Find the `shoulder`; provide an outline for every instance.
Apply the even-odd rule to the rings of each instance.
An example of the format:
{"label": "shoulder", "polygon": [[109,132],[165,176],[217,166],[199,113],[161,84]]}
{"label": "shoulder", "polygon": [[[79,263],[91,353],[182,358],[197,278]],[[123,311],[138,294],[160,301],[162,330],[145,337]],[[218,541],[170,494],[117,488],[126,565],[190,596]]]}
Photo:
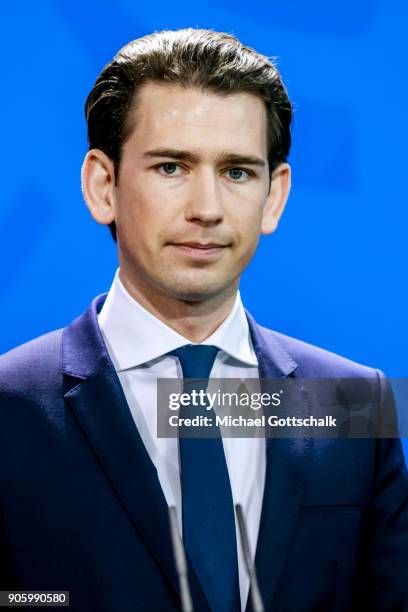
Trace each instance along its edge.
{"label": "shoulder", "polygon": [[23,344],[0,356],[0,392],[18,390],[22,393],[31,392],[48,386],[57,376],[61,377],[62,352],[61,348],[62,328],[48,333]]}
{"label": "shoulder", "polygon": [[358,377],[376,378],[381,372],[372,367],[367,366],[325,349],[306,342],[301,340],[267,328],[261,327],[262,332],[266,341],[277,343],[280,347],[297,365],[297,375],[301,377],[317,377],[328,378],[343,377],[347,378]]}

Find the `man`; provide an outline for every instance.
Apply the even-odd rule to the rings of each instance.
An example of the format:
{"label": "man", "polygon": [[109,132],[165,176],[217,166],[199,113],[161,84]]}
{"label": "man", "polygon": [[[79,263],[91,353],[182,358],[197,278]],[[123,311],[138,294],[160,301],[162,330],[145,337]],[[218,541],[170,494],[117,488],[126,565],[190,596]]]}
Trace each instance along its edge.
{"label": "man", "polygon": [[[262,327],[244,311],[238,290],[240,275],[253,256],[260,234],[270,234],[277,228],[290,188],[289,164],[291,105],[277,70],[270,61],[227,34],[191,29],[153,34],[127,44],[103,70],[86,102],[89,144],[82,171],[83,194],[94,220],[109,227],[117,243],[120,267],[108,296],[100,296],[80,318],[64,329],[47,334],[1,357],[0,497],[1,501],[1,588],[5,590],[69,590],[71,610],[107,612],[180,610],[180,594],[171,543],[166,507],[175,506],[188,563],[189,582],[195,610],[252,610],[249,585],[233,505],[242,506],[264,606],[272,611],[353,610],[408,610],[408,482],[399,439],[232,438],[216,436],[209,441],[156,436],[156,378],[249,378],[293,380],[295,392],[289,412],[313,411],[313,398],[306,396],[298,382],[301,378],[371,379],[375,395],[360,401],[393,410],[388,386],[381,373]],[[355,401],[346,385],[344,406]]]}

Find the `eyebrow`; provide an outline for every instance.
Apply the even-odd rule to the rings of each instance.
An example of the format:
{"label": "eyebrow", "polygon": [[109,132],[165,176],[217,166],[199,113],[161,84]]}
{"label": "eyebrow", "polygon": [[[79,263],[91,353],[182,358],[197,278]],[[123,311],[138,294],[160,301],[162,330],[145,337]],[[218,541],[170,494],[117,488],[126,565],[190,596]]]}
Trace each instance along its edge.
{"label": "eyebrow", "polygon": [[[181,161],[187,161],[191,163],[197,163],[200,159],[200,155],[194,152],[170,148],[158,148],[144,152],[143,157],[147,159],[156,158],[169,158]],[[263,167],[266,165],[266,161],[259,157],[251,155],[243,155],[231,153],[221,153],[217,158],[217,163],[224,163],[236,165],[249,165]]]}

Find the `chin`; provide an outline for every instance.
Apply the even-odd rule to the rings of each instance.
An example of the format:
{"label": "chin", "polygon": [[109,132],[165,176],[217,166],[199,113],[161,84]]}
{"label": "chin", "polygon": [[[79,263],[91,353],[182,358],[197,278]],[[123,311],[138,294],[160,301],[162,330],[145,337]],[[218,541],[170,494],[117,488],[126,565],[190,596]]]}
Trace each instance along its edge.
{"label": "chin", "polygon": [[218,281],[197,283],[198,282],[180,282],[180,279],[167,286],[167,293],[171,293],[175,297],[180,300],[190,302],[198,302],[210,299],[224,292],[228,285],[222,284]]}
{"label": "chin", "polygon": [[187,302],[200,302],[211,299],[223,291],[221,290],[215,290],[211,291],[209,290],[205,291],[201,288],[191,288],[190,290],[176,291],[173,288],[173,295],[178,299]]}

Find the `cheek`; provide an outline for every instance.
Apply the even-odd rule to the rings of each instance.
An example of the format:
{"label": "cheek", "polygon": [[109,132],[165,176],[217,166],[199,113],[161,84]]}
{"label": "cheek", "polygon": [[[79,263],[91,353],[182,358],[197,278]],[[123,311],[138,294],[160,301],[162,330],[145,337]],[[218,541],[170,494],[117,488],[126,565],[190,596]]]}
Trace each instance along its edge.
{"label": "cheek", "polygon": [[246,244],[252,244],[257,242],[260,233],[262,221],[262,211],[263,209],[258,201],[256,202],[251,201],[249,202],[241,203],[238,211],[236,210],[231,222],[240,238],[240,242]]}
{"label": "cheek", "polygon": [[169,234],[177,223],[177,215],[167,196],[160,194],[154,193],[147,189],[134,189],[126,193],[126,197],[118,200],[116,220],[118,238],[123,250],[133,257],[140,260],[147,259],[152,260],[161,255],[163,243],[167,242]]}
{"label": "cheek", "polygon": [[123,186],[123,188],[119,191],[116,206],[116,214],[117,224],[122,227],[127,234],[128,230],[139,233],[155,219],[159,216],[159,211],[155,209],[156,202],[146,190],[132,184]]}
{"label": "cheek", "polygon": [[174,185],[169,184],[164,186],[161,178],[141,173],[133,177],[131,182],[124,183],[118,195],[118,212],[120,216],[123,208],[123,215],[152,220],[159,220],[163,217],[169,218],[172,214],[177,212],[178,208],[177,204],[183,200],[180,190],[175,189]]}

